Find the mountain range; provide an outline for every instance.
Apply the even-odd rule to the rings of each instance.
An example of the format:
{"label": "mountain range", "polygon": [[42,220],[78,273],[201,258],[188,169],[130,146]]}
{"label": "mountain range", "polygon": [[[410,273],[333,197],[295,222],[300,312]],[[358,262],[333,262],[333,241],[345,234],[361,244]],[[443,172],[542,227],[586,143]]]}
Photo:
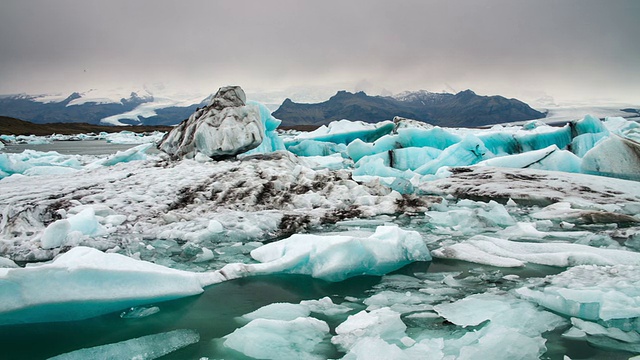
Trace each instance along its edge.
{"label": "mountain range", "polygon": [[526,104],[516,99],[508,99],[501,96],[480,96],[469,90],[461,91],[456,94],[444,93],[434,93],[423,91],[401,93],[394,96],[370,96],[363,92],[352,93],[344,91],[340,91],[325,102],[313,104],[302,104],[286,99],[280,107],[273,113],[274,117],[282,120],[284,125],[325,124],[335,120],[347,119],[374,122],[391,119],[395,116],[399,116],[422,121],[435,125],[454,127],[470,127],[543,118],[545,114],[533,109]]}
{"label": "mountain range", "polygon": [[[542,118],[546,115],[535,110],[519,100],[505,98],[501,96],[479,96],[469,89],[456,94],[444,93],[434,93],[422,91],[400,93],[394,96],[370,96],[363,92],[355,92],[339,91],[327,101],[311,104],[297,103],[287,98],[272,115],[281,120],[283,126],[293,126],[302,125],[319,126],[335,120],[347,119],[374,122],[391,119],[398,116],[424,121],[436,125],[469,127],[500,123]],[[208,98],[194,97],[175,100],[168,97],[156,97],[148,92],[131,92],[128,97],[107,96],[90,91],[85,93],[75,92],[65,97],[18,95],[10,95],[0,96],[0,115],[16,118],[39,124],[62,122],[67,123],[86,123],[100,125],[174,125],[189,117],[197,108],[206,105]]]}

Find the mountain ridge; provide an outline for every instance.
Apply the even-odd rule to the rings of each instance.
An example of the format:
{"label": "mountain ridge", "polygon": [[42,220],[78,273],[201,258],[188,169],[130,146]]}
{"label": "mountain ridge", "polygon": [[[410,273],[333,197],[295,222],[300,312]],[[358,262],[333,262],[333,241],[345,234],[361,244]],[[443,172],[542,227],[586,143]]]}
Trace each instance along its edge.
{"label": "mountain ridge", "polygon": [[356,121],[375,122],[392,119],[395,115],[422,121],[441,126],[455,126],[470,127],[543,118],[545,114],[535,110],[525,103],[516,99],[508,99],[499,95],[489,96],[481,96],[470,90],[461,91],[456,94],[444,93],[434,93],[423,90],[415,92],[404,92],[392,97],[386,96],[370,96],[363,92],[352,93],[341,90],[325,102],[310,104],[302,104],[286,99],[278,109],[271,115],[283,121],[283,125],[324,125],[336,120],[346,119]]}

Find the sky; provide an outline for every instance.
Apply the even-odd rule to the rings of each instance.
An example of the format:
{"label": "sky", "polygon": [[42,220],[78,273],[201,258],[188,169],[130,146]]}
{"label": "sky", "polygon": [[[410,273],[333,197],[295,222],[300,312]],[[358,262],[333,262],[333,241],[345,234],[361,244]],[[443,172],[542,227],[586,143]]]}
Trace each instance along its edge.
{"label": "sky", "polygon": [[0,4],[0,94],[69,92],[95,88],[137,88],[146,83],[168,91],[209,94],[226,85],[240,85],[249,93],[331,93],[341,89],[385,94],[418,89],[453,92],[471,89],[482,95],[501,95],[531,101],[548,95],[556,101],[591,101],[640,102],[640,1],[634,0],[509,0],[457,1],[405,0],[325,0],[321,1],[289,0],[183,0],[179,1],[157,0],[3,0]]}

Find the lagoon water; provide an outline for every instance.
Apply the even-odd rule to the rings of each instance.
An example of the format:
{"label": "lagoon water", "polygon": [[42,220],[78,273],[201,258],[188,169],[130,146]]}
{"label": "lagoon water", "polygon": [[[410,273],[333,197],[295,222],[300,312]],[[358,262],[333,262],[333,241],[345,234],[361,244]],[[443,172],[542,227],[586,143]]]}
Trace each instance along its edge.
{"label": "lagoon water", "polygon": [[105,155],[115,153],[118,151],[124,151],[138,144],[117,144],[109,143],[105,140],[86,140],[84,141],[54,141],[48,144],[16,144],[6,145],[2,151],[9,153],[20,153],[28,149],[43,152],[54,151],[64,155]]}

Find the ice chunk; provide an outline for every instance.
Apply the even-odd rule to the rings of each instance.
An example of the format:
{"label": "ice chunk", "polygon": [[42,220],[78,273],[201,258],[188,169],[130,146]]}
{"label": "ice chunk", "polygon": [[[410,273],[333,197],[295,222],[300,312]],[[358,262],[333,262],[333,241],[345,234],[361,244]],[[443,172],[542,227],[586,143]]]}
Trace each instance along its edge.
{"label": "ice chunk", "polygon": [[582,160],[582,171],[585,173],[623,178],[634,180],[640,180],[640,144],[636,141],[613,134],[600,142],[585,154]]}
{"label": "ice chunk", "polygon": [[246,152],[245,155],[267,153],[281,150],[285,150],[285,145],[283,141],[275,131],[282,121],[275,118],[270,114],[270,110],[263,104],[252,101],[248,101],[247,106],[257,107],[258,109],[260,120],[264,128],[264,137],[262,143],[257,147]]}
{"label": "ice chunk", "polygon": [[311,312],[323,314],[327,316],[333,316],[343,314],[348,312],[353,309],[345,305],[335,304],[329,297],[325,297],[318,300],[304,300],[300,302],[300,304],[307,307]]}
{"label": "ice chunk", "polygon": [[361,338],[376,337],[389,342],[398,341],[406,336],[405,332],[406,326],[400,318],[400,314],[388,308],[381,308],[370,312],[362,311],[349,317],[335,329],[336,334],[331,341],[342,350],[349,351]]}
{"label": "ice chunk", "polygon": [[608,133],[601,132],[596,134],[589,133],[583,134],[576,137],[572,139],[571,146],[571,151],[575,154],[580,157],[584,157],[585,154],[594,147],[602,140],[608,137]]}
{"label": "ice chunk", "polygon": [[326,142],[311,140],[304,140],[294,146],[290,146],[286,149],[299,156],[328,156],[333,154],[337,154],[345,152],[347,147],[343,144],[335,144],[330,142]]}
{"label": "ice chunk", "polygon": [[44,231],[41,237],[41,245],[43,249],[51,249],[65,245],[70,232],[77,231],[84,235],[91,236],[98,236],[106,234],[106,230],[98,221],[93,208],[89,207],[66,219],[58,220],[49,225]]}
{"label": "ice chunk", "polygon": [[133,359],[148,360],[155,359],[192,344],[197,343],[200,339],[199,333],[194,330],[182,329],[168,332],[145,336],[116,343],[82,349],[52,357],[50,360],[66,360],[105,359]]}
{"label": "ice chunk", "polygon": [[489,166],[513,168],[527,168],[549,170],[569,172],[579,173],[581,170],[581,160],[575,155],[568,151],[560,150],[556,145],[552,145],[543,149],[530,151],[525,153],[493,158],[479,162],[477,166]]}
{"label": "ice chunk", "polygon": [[211,282],[211,274],[180,271],[113,253],[106,254],[94,249],[85,247],[76,247],[54,259],[53,263],[30,266],[26,268],[0,269],[0,324],[79,320],[135,306],[198,294],[203,291],[203,286]]}
{"label": "ice chunk", "polygon": [[416,232],[403,230],[395,226],[379,226],[374,234],[365,238],[341,235],[329,236],[307,235],[297,234],[287,239],[265,245],[252,251],[250,256],[263,263],[253,265],[253,271],[269,273],[280,272],[310,275],[314,277],[330,281],[340,281],[353,276],[362,275],[382,275],[415,261],[429,261],[431,258],[422,237]]}
{"label": "ice chunk", "polygon": [[538,286],[534,284],[530,287],[519,288],[515,291],[519,296],[559,313],[572,317],[576,317],[592,321],[611,321],[613,326],[619,327],[624,330],[640,330],[636,318],[640,317],[640,268],[636,265],[626,265],[604,266],[584,265],[571,268],[557,275],[551,275],[546,277],[544,282]]}
{"label": "ice chunk", "polygon": [[157,143],[163,138],[166,133],[157,131],[149,134],[144,134],[136,133],[129,131],[120,131],[122,132],[104,134],[103,138],[109,143],[118,144],[134,144],[153,143]]}
{"label": "ice chunk", "polygon": [[510,310],[512,306],[501,298],[496,298],[484,296],[475,296],[473,295],[457,301],[453,303],[448,303],[437,305],[433,308],[438,314],[454,324],[464,327],[469,326],[476,326],[486,321],[491,319],[497,314]]}
{"label": "ice chunk", "polygon": [[347,145],[357,139],[367,142],[372,142],[384,135],[391,133],[395,127],[392,121],[384,121],[373,124],[358,121],[340,120],[331,122],[328,126],[323,126],[311,132],[301,134],[286,144],[287,147],[294,146],[305,140],[311,140],[329,142],[336,144],[343,144]]}
{"label": "ice chunk", "polygon": [[416,173],[424,175],[429,174],[435,174],[442,166],[462,166],[475,164],[485,159],[493,156],[484,145],[480,139],[473,135],[467,135],[461,142],[451,146],[444,150],[436,159],[429,161],[415,170]]}
{"label": "ice chunk", "polygon": [[640,264],[640,253],[621,250],[597,248],[579,244],[557,243],[537,243],[517,242],[480,235],[476,235],[468,240],[431,251],[434,257],[456,259],[482,264],[503,267],[515,267],[524,266],[526,262],[554,266],[571,266],[588,264],[603,265],[626,264]]}
{"label": "ice chunk", "polygon": [[257,310],[242,316],[242,319],[249,321],[257,319],[266,319],[290,321],[300,317],[304,318],[310,316],[310,310],[307,306],[299,304],[281,303],[273,303],[260,308]]}
{"label": "ice chunk", "polygon": [[115,154],[103,159],[98,160],[92,163],[87,165],[88,168],[96,168],[100,166],[111,166],[115,165],[119,163],[124,163],[132,161],[143,160],[147,159],[147,151],[154,145],[151,143],[146,143],[134,147],[124,151],[119,151]]}
{"label": "ice chunk", "polygon": [[327,355],[317,352],[317,347],[329,333],[329,326],[323,321],[308,317],[301,317],[290,321],[267,319],[256,319],[225,337],[224,346],[253,358],[264,359],[324,359]]}
{"label": "ice chunk", "polygon": [[138,307],[132,307],[125,311],[120,314],[120,317],[124,319],[137,319],[147,317],[155,314],[160,312],[160,308],[156,306],[142,306]]}
{"label": "ice chunk", "polygon": [[608,131],[604,124],[596,117],[591,115],[586,115],[583,119],[576,121],[572,122],[571,124],[575,132],[576,136],[592,133],[608,133]]}
{"label": "ice chunk", "polygon": [[4,257],[0,257],[0,268],[18,268],[18,265],[10,259]]}

